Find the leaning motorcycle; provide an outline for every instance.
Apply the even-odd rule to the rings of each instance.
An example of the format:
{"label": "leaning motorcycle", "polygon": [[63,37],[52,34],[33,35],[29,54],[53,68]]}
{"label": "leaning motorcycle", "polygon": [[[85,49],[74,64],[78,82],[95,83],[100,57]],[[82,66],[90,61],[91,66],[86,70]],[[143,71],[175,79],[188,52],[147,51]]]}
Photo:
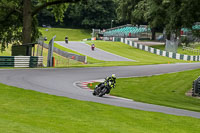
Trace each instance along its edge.
{"label": "leaning motorcycle", "polygon": [[109,93],[111,89],[111,86],[108,84],[110,83],[104,82],[102,83],[101,83],[98,85],[96,85],[94,90],[93,95],[101,97],[104,95]]}

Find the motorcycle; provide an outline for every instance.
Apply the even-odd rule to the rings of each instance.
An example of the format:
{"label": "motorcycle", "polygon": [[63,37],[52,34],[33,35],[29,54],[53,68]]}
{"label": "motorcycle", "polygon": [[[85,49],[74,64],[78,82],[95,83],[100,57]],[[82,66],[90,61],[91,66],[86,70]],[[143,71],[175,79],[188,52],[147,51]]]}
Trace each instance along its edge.
{"label": "motorcycle", "polygon": [[91,50],[94,51],[95,47],[93,46],[92,45]]}
{"label": "motorcycle", "polygon": [[68,43],[68,37],[65,37],[65,43],[69,44]]}
{"label": "motorcycle", "polygon": [[111,88],[108,83],[105,82],[107,81],[103,82],[98,85],[96,85],[94,90],[93,95],[96,96],[102,97],[104,95],[109,93],[111,89]]}
{"label": "motorcycle", "polygon": [[95,46],[93,44],[91,47],[92,52],[93,51],[95,50]]}

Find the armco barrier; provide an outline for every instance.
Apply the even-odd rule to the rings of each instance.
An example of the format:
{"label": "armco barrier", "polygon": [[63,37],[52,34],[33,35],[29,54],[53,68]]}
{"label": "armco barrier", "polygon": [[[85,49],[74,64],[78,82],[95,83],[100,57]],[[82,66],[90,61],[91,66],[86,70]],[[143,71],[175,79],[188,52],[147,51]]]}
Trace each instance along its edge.
{"label": "armco barrier", "polygon": [[43,56],[0,56],[0,67],[42,67],[43,65]]}
{"label": "armco barrier", "polygon": [[[55,47],[53,49],[54,52],[64,57],[79,61],[85,63],[87,63],[87,57],[86,56],[82,56],[75,54],[64,51],[61,50]],[[48,49],[48,45],[46,44],[43,45],[43,46]]]}
{"label": "armco barrier", "polygon": [[147,46],[143,45],[133,41],[131,41],[125,38],[119,38],[113,37],[112,41],[113,39],[113,41],[117,41],[127,44],[131,46],[142,50],[147,51],[151,53],[157,54],[158,55],[167,57],[181,60],[190,61],[200,61],[200,56],[196,56],[188,55],[181,54],[170,52],[166,52],[168,51],[161,50]]}

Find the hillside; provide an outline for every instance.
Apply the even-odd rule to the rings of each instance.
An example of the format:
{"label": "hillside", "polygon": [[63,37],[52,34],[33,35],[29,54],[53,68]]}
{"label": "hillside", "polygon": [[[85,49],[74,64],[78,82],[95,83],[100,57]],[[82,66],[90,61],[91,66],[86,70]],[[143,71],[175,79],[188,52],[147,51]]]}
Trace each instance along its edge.
{"label": "hillside", "polygon": [[81,41],[83,39],[92,37],[91,36],[91,32],[92,32],[91,30],[81,29],[76,29],[60,28],[41,28],[39,29],[42,34],[43,38],[44,37],[46,36],[48,40],[46,41],[50,41],[51,38],[56,35],[56,37],[55,41],[64,41],[66,35],[67,37],[68,35],[69,41]]}

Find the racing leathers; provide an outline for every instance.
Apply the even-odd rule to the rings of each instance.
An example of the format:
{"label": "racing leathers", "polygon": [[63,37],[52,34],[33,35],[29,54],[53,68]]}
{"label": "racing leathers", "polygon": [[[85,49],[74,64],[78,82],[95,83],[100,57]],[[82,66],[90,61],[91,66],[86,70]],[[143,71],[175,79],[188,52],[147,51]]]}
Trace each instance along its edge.
{"label": "racing leathers", "polygon": [[111,77],[107,77],[104,82],[105,82],[105,85],[107,89],[106,93],[108,93],[106,94],[110,93],[110,90],[115,87],[116,82],[116,78]]}

